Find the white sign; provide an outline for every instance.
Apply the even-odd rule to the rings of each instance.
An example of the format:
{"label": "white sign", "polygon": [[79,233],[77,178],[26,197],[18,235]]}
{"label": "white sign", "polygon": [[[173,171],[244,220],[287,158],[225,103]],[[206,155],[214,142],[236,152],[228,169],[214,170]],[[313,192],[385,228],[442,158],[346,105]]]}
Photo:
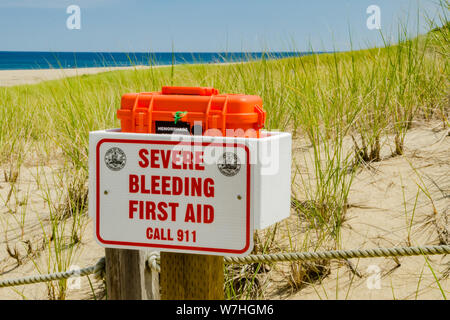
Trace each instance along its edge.
{"label": "white sign", "polygon": [[249,148],[243,143],[175,141],[156,139],[131,139],[125,136],[122,140],[116,132],[113,138],[92,139],[90,149],[90,173],[91,177],[90,210],[95,222],[95,235],[98,242],[105,247],[143,249],[228,256],[249,254],[253,247],[253,212],[250,198],[252,187],[250,156]]}

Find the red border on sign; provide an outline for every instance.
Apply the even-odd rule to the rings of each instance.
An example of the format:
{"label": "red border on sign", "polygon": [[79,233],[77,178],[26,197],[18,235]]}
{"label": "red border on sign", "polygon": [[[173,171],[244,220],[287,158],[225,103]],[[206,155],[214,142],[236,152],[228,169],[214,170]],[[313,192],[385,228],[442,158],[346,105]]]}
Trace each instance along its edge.
{"label": "red border on sign", "polygon": [[[196,251],[201,251],[222,253],[241,254],[246,252],[250,245],[250,217],[251,219],[250,210],[250,159],[249,150],[247,146],[243,144],[233,143],[219,143],[199,142],[148,140],[124,139],[118,139],[106,138],[98,141],[96,148],[96,234],[98,241],[104,244],[143,247],[148,247],[164,249],[180,249]],[[242,147],[246,152],[247,176],[247,184],[246,191],[247,195],[246,204],[246,244],[244,248],[240,250],[236,250],[219,248],[214,248],[174,245],[158,244],[105,240],[100,235],[100,152],[100,145],[107,142],[120,143],[158,144],[167,145],[176,145],[181,144],[188,145],[192,145],[234,147]]]}

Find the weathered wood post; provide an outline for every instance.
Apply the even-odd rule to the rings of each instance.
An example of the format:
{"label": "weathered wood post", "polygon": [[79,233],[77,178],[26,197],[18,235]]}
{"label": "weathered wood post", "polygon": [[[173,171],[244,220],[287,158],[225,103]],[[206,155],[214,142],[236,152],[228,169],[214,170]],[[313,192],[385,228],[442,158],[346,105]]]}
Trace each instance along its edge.
{"label": "weathered wood post", "polygon": [[146,251],[138,250],[121,249],[105,248],[106,264],[106,276],[107,296],[109,300],[150,300],[159,299],[158,285],[155,281],[155,277],[152,273],[146,266],[146,261],[147,255]]}
{"label": "weathered wood post", "polygon": [[166,300],[220,300],[224,299],[224,284],[223,257],[219,256],[190,254],[161,252],[161,261],[160,259],[161,269],[160,281],[161,289],[161,299]]}

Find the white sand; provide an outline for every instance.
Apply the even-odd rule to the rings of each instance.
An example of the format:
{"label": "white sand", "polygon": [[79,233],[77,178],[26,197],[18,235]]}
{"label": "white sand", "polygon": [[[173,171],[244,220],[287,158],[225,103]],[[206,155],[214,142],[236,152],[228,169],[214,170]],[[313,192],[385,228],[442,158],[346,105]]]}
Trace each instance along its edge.
{"label": "white sand", "polygon": [[78,76],[86,74],[95,74],[103,72],[118,70],[139,69],[150,68],[147,66],[131,66],[129,67],[109,67],[87,68],[54,69],[44,69],[22,70],[0,70],[0,86],[11,86],[37,83],[42,81],[60,79],[65,77]]}
{"label": "white sand", "polygon": [[[0,87],[5,87],[28,84],[33,84],[45,81],[59,79],[67,77],[79,76],[87,74],[94,74],[118,70],[123,70],[142,69],[153,68],[168,67],[171,65],[158,65],[154,66],[139,66],[117,67],[105,67],[83,68],[52,69],[4,70],[0,70]],[[225,62],[221,63],[213,63],[216,65],[227,65],[244,63],[246,62]],[[206,63],[207,65],[211,65],[211,63]],[[203,64],[195,64],[199,66]],[[181,64],[177,66],[183,66]]]}

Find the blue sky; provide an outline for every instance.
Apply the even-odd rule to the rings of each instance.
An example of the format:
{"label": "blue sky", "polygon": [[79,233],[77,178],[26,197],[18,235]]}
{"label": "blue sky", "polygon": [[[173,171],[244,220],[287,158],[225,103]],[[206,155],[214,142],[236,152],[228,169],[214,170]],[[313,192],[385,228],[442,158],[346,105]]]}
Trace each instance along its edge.
{"label": "blue sky", "polygon": [[[0,51],[172,51],[226,51],[256,51],[267,50],[278,51],[294,49],[307,52],[311,45],[314,50],[350,50],[349,32],[351,36],[354,48],[382,45],[380,30],[369,30],[365,22],[369,16],[365,11],[369,5],[378,5],[381,11],[381,32],[394,42],[399,24],[407,25],[408,33],[425,32],[429,29],[425,16],[436,17],[439,0],[221,0],[70,0],[0,0]],[[77,4],[81,10],[81,30],[69,30],[66,26],[67,15],[66,10],[70,4]]]}

